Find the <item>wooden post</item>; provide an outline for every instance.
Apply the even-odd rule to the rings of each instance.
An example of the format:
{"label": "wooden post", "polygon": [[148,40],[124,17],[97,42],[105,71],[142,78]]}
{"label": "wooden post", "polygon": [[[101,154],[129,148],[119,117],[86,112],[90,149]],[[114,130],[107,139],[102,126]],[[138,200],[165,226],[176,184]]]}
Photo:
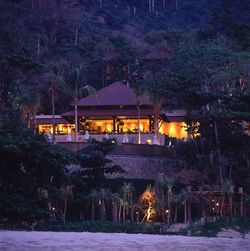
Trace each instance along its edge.
{"label": "wooden post", "polygon": [[115,133],[116,129],[116,118],[117,117],[113,116],[113,133]]}
{"label": "wooden post", "polygon": [[243,217],[244,212],[243,207],[244,206],[243,203],[243,196],[244,196],[243,192],[243,188],[241,186],[238,191],[240,195],[240,212],[239,212],[241,217],[242,215]]}

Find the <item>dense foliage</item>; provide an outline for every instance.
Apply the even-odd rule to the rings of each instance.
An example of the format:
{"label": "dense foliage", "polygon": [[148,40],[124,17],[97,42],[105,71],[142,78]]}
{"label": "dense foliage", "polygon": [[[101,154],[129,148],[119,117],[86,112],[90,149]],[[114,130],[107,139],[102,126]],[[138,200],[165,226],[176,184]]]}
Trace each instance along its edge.
{"label": "dense foliage", "polygon": [[[104,182],[107,174],[123,171],[119,166],[113,164],[104,156],[112,150],[114,143],[110,140],[103,142],[90,142],[88,147],[84,151],[76,155],[72,154],[55,144],[48,143],[42,135],[35,135],[31,129],[27,129],[21,122],[19,112],[12,110],[7,110],[2,114],[0,122],[0,199],[0,217],[2,221],[4,217],[9,221],[25,220],[31,222],[36,219],[48,219],[52,207],[58,207],[58,217],[66,210],[63,206],[63,202],[70,197],[71,188],[74,186],[75,192],[84,194],[82,190],[85,186],[84,178],[92,178],[94,182],[90,182],[87,191],[93,188],[100,188]],[[78,171],[70,172],[72,165],[77,167]]]}
{"label": "dense foliage", "polygon": [[[112,140],[100,143],[92,141],[88,148],[74,156],[51,144],[22,125],[18,113],[29,128],[36,113],[51,113],[50,99],[52,98],[56,114],[70,109],[73,99],[60,85],[63,81],[76,90],[71,70],[81,69],[81,80],[77,88],[90,85],[98,89],[116,80],[128,79],[139,97],[143,92],[148,95],[157,111],[165,105],[167,109],[185,108],[188,112],[187,121],[187,130],[192,140],[188,142],[177,142],[175,146],[180,158],[184,158],[186,165],[178,169],[197,169],[209,178],[207,184],[197,178],[194,185],[222,185],[228,180],[235,185],[244,187],[245,191],[250,191],[250,141],[248,123],[250,119],[250,13],[249,1],[217,0],[184,0],[134,1],[130,0],[64,1],[13,0],[0,2],[0,110],[1,114],[0,127],[0,215],[15,220],[20,219],[31,220],[52,217],[65,220],[70,214],[84,219],[84,212],[88,211],[86,218],[99,219],[113,218],[105,212],[107,206],[111,211],[114,205],[120,207],[120,220],[133,219],[132,206],[133,185],[125,184],[113,190],[105,184],[105,174],[121,171],[119,167],[112,165],[106,156],[114,146]],[[82,167],[73,171],[69,168],[65,175],[65,165],[75,163]],[[162,197],[171,189],[164,185]],[[53,81],[47,76],[58,76]],[[161,210],[165,209],[165,205],[161,206]],[[74,99],[80,98],[76,94]],[[84,180],[87,175],[90,179]]]}
{"label": "dense foliage", "polygon": [[6,217],[15,220],[21,219],[30,220],[43,217],[48,217],[48,211],[39,198],[38,189],[45,189],[54,196],[55,189],[60,187],[66,180],[64,169],[65,165],[77,161],[70,154],[55,145],[48,144],[44,138],[40,135],[34,135],[32,131],[27,129],[20,124],[19,119],[14,111],[3,114],[7,116],[1,116],[0,129],[0,186],[1,190],[0,195],[1,201],[0,205],[1,217]]}

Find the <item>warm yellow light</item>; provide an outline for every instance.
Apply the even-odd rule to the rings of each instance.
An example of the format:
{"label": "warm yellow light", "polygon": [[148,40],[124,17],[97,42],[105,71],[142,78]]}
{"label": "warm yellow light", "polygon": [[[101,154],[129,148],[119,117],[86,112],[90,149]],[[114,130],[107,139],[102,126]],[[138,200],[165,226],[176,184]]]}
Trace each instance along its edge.
{"label": "warm yellow light", "polygon": [[147,139],[146,143],[147,141],[147,144],[152,144],[152,140],[151,139]]}
{"label": "warm yellow light", "polygon": [[169,129],[169,136],[174,137],[178,136],[177,135],[176,130],[176,126],[172,123],[171,122]]}
{"label": "warm yellow light", "polygon": [[106,130],[109,132],[112,132],[112,128],[113,129],[111,124],[107,124],[106,126]]}

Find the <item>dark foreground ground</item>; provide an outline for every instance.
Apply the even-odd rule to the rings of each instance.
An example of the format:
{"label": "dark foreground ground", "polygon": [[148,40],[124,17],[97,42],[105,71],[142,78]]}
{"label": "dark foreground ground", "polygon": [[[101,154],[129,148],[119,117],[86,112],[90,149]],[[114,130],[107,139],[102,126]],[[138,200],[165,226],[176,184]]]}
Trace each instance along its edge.
{"label": "dark foreground ground", "polygon": [[197,237],[175,236],[152,235],[140,234],[130,234],[116,233],[112,234],[108,233],[92,233],[84,232],[80,233],[72,232],[46,232],[4,231],[0,231],[0,251],[53,251],[57,250],[64,251],[89,251],[122,251],[126,250],[131,251],[146,251],[161,250],[165,251],[169,250],[178,251],[183,250],[187,251],[191,250],[198,251],[203,251],[207,250],[220,251],[224,250],[227,251],[233,250],[240,251],[250,251],[250,235],[248,234],[242,237],[232,238],[218,238]]}

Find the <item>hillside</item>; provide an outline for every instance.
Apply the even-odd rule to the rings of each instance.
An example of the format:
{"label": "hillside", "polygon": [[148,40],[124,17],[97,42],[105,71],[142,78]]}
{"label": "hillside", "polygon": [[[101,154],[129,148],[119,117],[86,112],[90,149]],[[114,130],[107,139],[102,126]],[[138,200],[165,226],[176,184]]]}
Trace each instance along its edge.
{"label": "hillside", "polygon": [[[84,65],[85,73],[85,83],[91,84],[98,89],[113,81],[130,78],[130,66],[137,60],[147,57],[151,59],[164,52],[167,58],[172,58],[185,46],[193,47],[208,40],[215,40],[222,36],[238,50],[248,50],[250,42],[249,32],[250,14],[250,3],[246,0],[238,2],[230,0],[157,0],[153,1],[139,0],[98,0],[94,1],[78,0],[59,1],[20,0],[0,1],[0,34],[1,38],[0,45],[1,67],[6,72],[0,76],[1,90],[1,103],[6,102],[8,92],[10,87],[4,86],[5,81],[24,80],[32,85],[37,85],[42,94],[42,99],[46,100],[47,87],[43,74],[59,67],[64,64]],[[61,112],[67,110],[70,103],[69,99],[68,101],[61,103],[57,100],[57,110]],[[45,101],[42,101],[43,105],[40,111],[48,114],[49,108]],[[64,100],[68,98],[60,94]],[[113,63],[116,67],[114,70]]]}

